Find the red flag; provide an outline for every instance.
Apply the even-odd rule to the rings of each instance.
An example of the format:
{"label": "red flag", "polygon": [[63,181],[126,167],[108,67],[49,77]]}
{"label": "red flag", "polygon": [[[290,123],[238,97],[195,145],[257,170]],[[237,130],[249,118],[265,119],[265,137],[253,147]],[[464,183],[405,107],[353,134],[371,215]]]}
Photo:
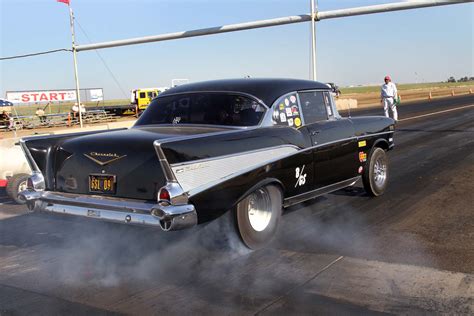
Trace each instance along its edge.
{"label": "red flag", "polygon": [[57,0],[57,2],[66,3],[64,4],[70,5],[70,0]]}

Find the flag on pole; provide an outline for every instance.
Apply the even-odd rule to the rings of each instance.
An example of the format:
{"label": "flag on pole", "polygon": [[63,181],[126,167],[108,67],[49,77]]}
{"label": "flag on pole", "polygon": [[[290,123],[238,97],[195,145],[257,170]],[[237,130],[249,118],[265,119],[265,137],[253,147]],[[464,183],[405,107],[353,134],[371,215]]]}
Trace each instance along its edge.
{"label": "flag on pole", "polygon": [[57,0],[57,2],[64,3],[68,5],[69,6],[70,4],[70,0]]}

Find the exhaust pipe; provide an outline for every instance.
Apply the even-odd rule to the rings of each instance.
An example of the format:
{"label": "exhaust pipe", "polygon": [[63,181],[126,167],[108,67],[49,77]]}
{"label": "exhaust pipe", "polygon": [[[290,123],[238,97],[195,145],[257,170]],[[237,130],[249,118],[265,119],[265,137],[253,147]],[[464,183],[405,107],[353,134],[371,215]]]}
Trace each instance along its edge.
{"label": "exhaust pipe", "polygon": [[178,205],[160,206],[152,208],[151,214],[159,219],[160,226],[163,231],[179,230],[191,227],[197,225],[197,214],[195,210],[193,205],[187,204],[183,205]]}
{"label": "exhaust pipe", "polygon": [[25,203],[27,207],[30,212],[35,211],[39,211],[41,210],[40,203],[39,199],[41,198],[41,193],[43,192],[36,191],[29,189],[28,189],[18,193],[18,198]]}

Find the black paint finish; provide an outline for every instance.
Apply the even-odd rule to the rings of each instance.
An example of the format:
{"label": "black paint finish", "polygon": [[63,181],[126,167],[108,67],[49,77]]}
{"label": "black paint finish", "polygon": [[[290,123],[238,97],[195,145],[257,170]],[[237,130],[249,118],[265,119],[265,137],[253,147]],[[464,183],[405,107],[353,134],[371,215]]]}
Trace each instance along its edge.
{"label": "black paint finish", "polygon": [[[360,157],[369,154],[374,144],[387,150],[391,148],[389,138],[393,136],[394,120],[378,116],[369,117],[341,118],[335,114],[328,119],[299,127],[273,125],[269,119],[257,127],[242,128],[207,125],[152,125],[136,126],[131,129],[75,134],[26,139],[25,143],[46,179],[47,190],[89,195],[89,174],[104,174],[116,176],[116,191],[108,194],[120,198],[156,201],[158,191],[166,182],[153,143],[158,140],[169,164],[187,163],[203,159],[209,159],[272,147],[290,146],[298,151],[279,159],[272,157],[248,171],[248,166],[242,165],[242,171],[219,183],[194,192],[190,195],[190,203],[194,204],[201,222],[211,219],[230,209],[255,188],[268,183],[273,183],[281,186],[285,199],[355,177],[366,164]],[[264,102],[269,108],[268,113],[272,114],[274,109],[270,108],[275,100],[289,92],[315,89],[329,90],[325,84],[303,80],[277,79],[242,79],[205,82],[180,86],[164,92],[160,96],[182,93],[198,93],[202,91],[225,91],[248,94]],[[107,162],[107,157],[121,157],[109,163],[100,163],[88,157],[95,154],[104,155],[102,162]],[[300,182],[302,173],[305,178]]]}

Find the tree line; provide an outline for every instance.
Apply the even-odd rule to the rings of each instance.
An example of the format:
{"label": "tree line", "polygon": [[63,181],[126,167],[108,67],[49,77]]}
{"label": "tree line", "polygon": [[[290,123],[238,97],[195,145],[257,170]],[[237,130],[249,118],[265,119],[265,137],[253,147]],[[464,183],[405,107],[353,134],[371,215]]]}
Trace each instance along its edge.
{"label": "tree line", "polygon": [[463,82],[474,81],[474,77],[466,77],[468,76],[462,77],[457,80],[452,76],[448,78],[447,82]]}

